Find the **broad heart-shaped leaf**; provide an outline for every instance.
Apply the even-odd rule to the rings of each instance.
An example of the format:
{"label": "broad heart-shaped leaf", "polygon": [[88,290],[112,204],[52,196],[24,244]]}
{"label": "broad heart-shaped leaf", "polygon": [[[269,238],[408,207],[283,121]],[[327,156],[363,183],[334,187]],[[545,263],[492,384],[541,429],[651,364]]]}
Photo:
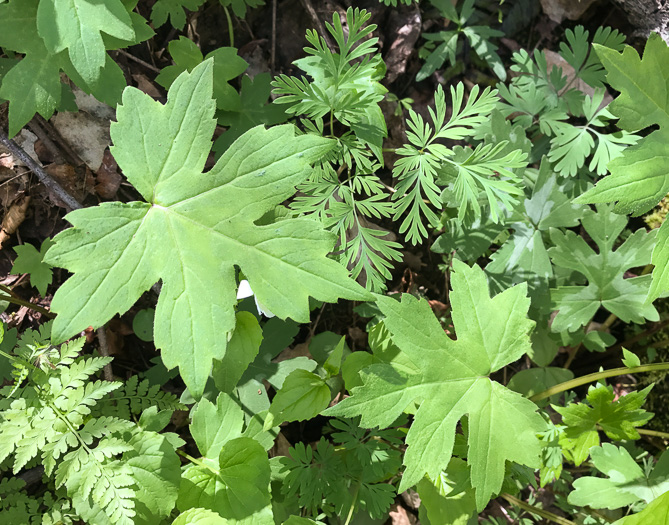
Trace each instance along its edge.
{"label": "broad heart-shaped leaf", "polygon": [[[591,449],[592,461],[595,467],[609,477],[601,478],[587,476],[577,479],[574,483],[574,490],[568,495],[568,500],[572,505],[589,506],[597,509],[602,508],[614,509],[629,505],[641,500],[650,503],[669,490],[669,453],[663,453],[654,469],[649,475],[636,463],[627,450],[609,443],[605,443],[600,447]],[[667,521],[648,521],[647,523],[665,523]]]}
{"label": "broad heart-shaped leaf", "polygon": [[552,308],[559,310],[551,326],[553,332],[574,331],[587,324],[598,310],[602,306],[625,322],[643,323],[645,319],[656,321],[660,318],[657,310],[645,301],[650,284],[649,276],[622,279],[626,270],[649,263],[657,232],[640,230],[631,235],[620,247],[613,251],[614,243],[627,224],[627,218],[613,213],[612,206],[599,205],[596,213],[587,209],[581,221],[585,229],[600,249],[597,254],[582,237],[569,230],[565,233],[551,228],[550,235],[555,247],[549,249],[548,253],[555,265],[582,273],[588,280],[588,286],[562,286],[551,290]]}
{"label": "broad heart-shaped leaf", "polygon": [[212,61],[206,61],[191,72],[182,74],[170,88],[167,105],[159,104],[136,88],[127,88],[111,129],[114,156],[129,180],[148,202],[110,203],[73,212],[67,216],[74,227],[59,234],[44,260],[75,273],[55,294],[51,309],[59,314],[52,331],[54,342],[64,340],[91,325],[100,326],[117,313],[127,311],[141,294],[162,278],[163,285],[156,309],[154,336],[166,368],[178,367],[193,396],[201,396],[214,359],[224,358],[227,332],[234,328],[236,295],[235,264],[244,272],[259,301],[279,317],[305,322],[309,320],[309,295],[321,301],[335,301],[339,298],[366,300],[371,295],[349,278],[345,268],[327,257],[335,241],[315,220],[291,219],[258,227],[253,223],[295,192],[295,185],[307,178],[309,164],[322,156],[330,148],[330,141],[313,135],[295,136],[295,126],[285,125],[266,130],[258,126],[242,136],[208,173],[202,174],[215,125],[212,92]]}
{"label": "broad heart-shaped leaf", "polygon": [[172,524],[173,525],[230,525],[230,521],[222,517],[218,514],[210,510],[202,508],[191,508],[178,516]]}
{"label": "broad heart-shaped leaf", "polygon": [[563,416],[563,424],[567,427],[560,438],[560,445],[572,455],[572,460],[577,466],[587,459],[591,447],[600,444],[598,429],[602,429],[610,439],[619,441],[625,439],[639,439],[639,435],[635,427],[640,427],[652,418],[654,414],[641,409],[647,395],[653,386],[650,386],[641,391],[632,392],[614,401],[613,388],[605,386],[600,386],[590,389],[587,395],[587,401],[590,405],[583,403],[572,403],[564,407],[552,407]]}
{"label": "broad heart-shaped leaf", "polygon": [[477,265],[471,268],[456,259],[453,264],[451,303],[453,307],[453,321],[458,339],[454,342],[445,334],[426,301],[405,294],[400,303],[389,297],[377,296],[377,304],[385,316],[384,323],[401,353],[384,363],[371,365],[361,372],[363,386],[353,388],[351,396],[323,414],[349,417],[360,416],[363,427],[388,426],[410,405],[417,401],[420,405],[407,438],[408,447],[404,460],[406,468],[399,488],[400,492],[417,483],[426,473],[434,480],[448,464],[452,454],[456,425],[463,416],[469,416],[469,438],[468,461],[478,509],[482,509],[493,494],[501,489],[507,460],[538,468],[541,445],[536,433],[546,428],[533,403],[488,378],[489,374],[518,359],[530,349],[529,335],[535,323],[527,318],[529,302],[526,284],[517,285],[491,298],[484,272]]}
{"label": "broad heart-shaped leaf", "polygon": [[312,372],[302,369],[296,369],[286,378],[282,386],[273,399],[265,422],[264,429],[268,429],[285,421],[301,421],[315,417],[328,406],[331,396],[330,390],[324,379]]}
{"label": "broad heart-shaped leaf", "polygon": [[121,0],[107,0],[103,2],[86,0],[40,0],[37,15],[37,25],[40,36],[51,53],[57,53],[67,49],[73,65],[85,82],[90,83],[98,79],[100,70],[105,63],[106,57],[105,44],[102,37],[102,32],[122,40],[133,40],[135,33],[131,18]]}
{"label": "broad heart-shaped leaf", "polygon": [[260,525],[273,525],[274,521],[272,516],[269,490],[270,476],[270,465],[265,451],[261,445],[252,439],[243,437],[227,442],[221,451],[217,461],[190,465],[183,473],[177,504],[177,508],[182,512],[190,508],[203,507],[215,511],[224,518],[232,520],[237,524]]}

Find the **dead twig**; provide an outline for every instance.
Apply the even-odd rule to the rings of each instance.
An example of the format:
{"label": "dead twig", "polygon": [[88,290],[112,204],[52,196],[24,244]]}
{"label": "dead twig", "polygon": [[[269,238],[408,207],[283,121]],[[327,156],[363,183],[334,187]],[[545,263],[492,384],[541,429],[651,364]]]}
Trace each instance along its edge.
{"label": "dead twig", "polygon": [[[104,357],[109,357],[109,350],[108,343],[106,335],[106,327],[104,324],[102,327],[98,328],[97,333],[100,349],[100,354]],[[104,366],[103,371],[104,377],[106,381],[113,381],[113,375],[110,362]]]}
{"label": "dead twig", "polygon": [[122,49],[118,49],[116,52],[133,61],[137,63],[154,72],[159,73],[161,70],[155,66],[129,53]]}
{"label": "dead twig", "polygon": [[53,137],[55,141],[60,147],[62,151],[66,156],[66,161],[73,166],[80,166],[86,163],[81,158],[61,135],[58,130],[42,117],[38,113],[34,119],[45,131],[49,136]]}
{"label": "dead twig", "polygon": [[82,209],[82,205],[68,193],[52,177],[47,174],[43,168],[18,145],[5,134],[4,131],[0,130],[0,143],[8,149],[30,169],[38,178],[47,189],[54,195],[70,210]]}
{"label": "dead twig", "polygon": [[330,37],[329,31],[327,32],[323,23],[317,14],[310,0],[300,0],[303,6],[312,20],[315,25],[318,32],[324,39],[330,50],[334,51],[335,47]]}

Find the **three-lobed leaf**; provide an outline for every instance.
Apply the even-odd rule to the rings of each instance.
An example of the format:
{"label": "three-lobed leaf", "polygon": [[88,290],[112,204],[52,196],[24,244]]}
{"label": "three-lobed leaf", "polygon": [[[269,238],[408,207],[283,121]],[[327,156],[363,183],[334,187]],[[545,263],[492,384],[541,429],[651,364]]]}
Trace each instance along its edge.
{"label": "three-lobed leaf", "polygon": [[469,419],[469,440],[468,461],[479,510],[501,489],[507,460],[538,467],[541,445],[536,435],[545,425],[534,404],[489,378],[491,373],[518,359],[530,349],[529,335],[535,323],[527,318],[529,304],[524,283],[491,298],[484,272],[454,259],[453,290],[450,296],[453,307],[453,321],[458,338],[453,342],[444,332],[426,302],[404,294],[401,303],[390,297],[377,297],[377,304],[385,317],[384,322],[400,352],[393,357],[388,355],[381,364],[373,364],[361,372],[363,385],[352,389],[352,396],[328,410],[324,414],[350,417],[360,415],[363,427],[389,426],[404,410],[415,402],[421,404],[407,437],[408,448],[404,460],[406,467],[399,490],[405,490],[418,482],[427,473],[433,480],[448,464],[452,454],[457,422],[467,414]]}
{"label": "three-lobed leaf", "polygon": [[311,135],[295,136],[294,125],[280,126],[267,130],[257,126],[240,137],[208,174],[201,173],[208,154],[215,125],[214,114],[212,61],[206,61],[189,73],[183,73],[172,86],[165,106],[135,88],[126,88],[111,131],[114,156],[127,177],[147,202],[109,203],[73,212],[67,217],[74,227],[59,234],[44,260],[75,273],[55,294],[51,309],[59,314],[53,328],[54,341],[62,341],[90,325],[101,326],[117,313],[127,311],[139,297],[160,279],[163,283],[155,318],[155,342],[168,369],[177,366],[193,395],[201,396],[214,359],[225,357],[226,333],[234,329],[236,294],[235,265],[245,273],[259,301],[279,317],[305,322],[309,319],[309,295],[321,301],[335,301],[339,298],[366,300],[370,294],[348,278],[345,268],[327,257],[335,240],[319,223],[306,219],[291,219],[259,226],[254,222],[294,193],[296,185],[307,177],[309,164],[329,150],[331,141]]}

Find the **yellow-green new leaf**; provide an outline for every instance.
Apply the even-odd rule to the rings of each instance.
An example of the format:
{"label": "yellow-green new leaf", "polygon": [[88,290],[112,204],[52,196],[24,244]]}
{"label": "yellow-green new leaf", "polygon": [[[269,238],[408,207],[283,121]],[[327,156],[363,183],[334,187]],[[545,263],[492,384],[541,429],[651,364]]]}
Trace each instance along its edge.
{"label": "yellow-green new leaf", "polygon": [[378,296],[377,303],[385,317],[384,322],[400,352],[381,364],[373,364],[361,372],[363,386],[353,388],[351,397],[326,411],[325,415],[353,417],[361,414],[361,425],[367,428],[388,426],[407,408],[415,403],[421,404],[407,437],[408,446],[404,460],[406,468],[398,491],[403,491],[415,484],[427,473],[433,480],[448,465],[452,453],[457,422],[467,414],[469,418],[469,438],[468,461],[478,509],[482,510],[492,495],[500,492],[507,460],[538,468],[541,446],[536,434],[546,428],[533,403],[489,378],[491,373],[518,359],[530,349],[529,335],[535,323],[526,317],[530,303],[526,284],[517,285],[491,298],[485,275],[477,265],[472,268],[455,259],[452,277],[453,291],[450,296],[453,309],[452,317],[458,339],[454,342],[445,333],[426,302],[405,293],[400,303],[393,298]]}
{"label": "yellow-green new leaf", "polygon": [[244,272],[258,300],[280,318],[290,317],[302,323],[309,320],[309,295],[321,301],[335,301],[340,298],[364,300],[371,296],[348,276],[345,268],[327,257],[335,241],[319,222],[306,219],[289,219],[260,226],[254,222],[294,193],[296,185],[307,179],[310,165],[330,149],[331,141],[312,135],[295,136],[295,126],[257,127],[248,131],[222,156],[210,172],[201,173],[210,150],[215,125],[214,114],[212,63],[209,59],[189,72],[179,76],[170,89],[166,106],[134,88],[127,88],[117,112],[118,122],[112,124],[113,153],[123,172],[147,202],[111,203],[72,212],[66,217],[74,227],[59,234],[45,258],[50,264],[66,268],[74,274],[56,293],[51,308],[59,314],[53,326],[53,342],[62,341],[91,325],[99,327],[117,313],[126,312],[139,297],[160,279],[163,287],[156,308],[154,336],[166,368],[177,367],[194,397],[201,396],[214,359],[224,359],[227,333],[235,327],[236,280],[235,265]]}

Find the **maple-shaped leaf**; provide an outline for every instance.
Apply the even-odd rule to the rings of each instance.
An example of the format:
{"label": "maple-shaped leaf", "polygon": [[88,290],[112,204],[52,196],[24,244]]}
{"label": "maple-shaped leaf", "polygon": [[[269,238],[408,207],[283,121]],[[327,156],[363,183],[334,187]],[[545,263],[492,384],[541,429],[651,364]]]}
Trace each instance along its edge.
{"label": "maple-shaped leaf", "polygon": [[[607,71],[607,82],[621,94],[609,105],[610,112],[620,118],[617,126],[626,131],[637,131],[653,126],[660,126],[635,145],[626,149],[622,155],[609,163],[608,168],[611,174],[597,183],[595,187],[582,195],[579,200],[586,203],[616,202],[615,211],[640,214],[650,209],[669,193],[669,171],[666,167],[669,162],[669,99],[666,94],[669,89],[669,47],[657,33],[651,33],[641,59],[634,48],[627,45],[621,53],[603,46],[594,46],[600,59]],[[654,300],[669,288],[669,272],[666,264],[669,260],[669,246],[667,228],[653,251],[652,262],[655,266],[653,273],[653,282],[648,294],[648,300]]]}
{"label": "maple-shaped leaf", "polygon": [[[585,476],[574,481],[574,490],[568,495],[568,502],[573,505],[586,506],[598,509],[602,508],[615,509],[634,504],[640,500],[650,503],[669,490],[669,453],[664,452],[655,466],[650,473],[646,472],[639,466],[626,449],[606,442],[600,447],[591,449],[592,462],[597,469],[609,477],[605,478]],[[666,521],[651,521],[645,523],[666,523]]]}
{"label": "maple-shaped leaf", "polygon": [[102,32],[122,40],[134,40],[135,34],[132,21],[129,14],[121,0],[107,0],[103,2],[92,2],[88,0],[40,0],[37,12],[37,28],[48,50],[55,54],[67,49],[71,61],[77,71],[86,82],[95,82],[106,60],[106,50]]}
{"label": "maple-shaped leaf", "polygon": [[552,332],[574,331],[588,323],[601,306],[627,323],[631,322],[642,323],[646,319],[656,322],[659,318],[657,310],[645,301],[650,284],[650,275],[624,279],[624,273],[631,268],[648,265],[657,231],[638,230],[614,251],[612,247],[627,224],[627,218],[613,213],[613,206],[599,205],[596,212],[587,209],[581,220],[583,226],[600,250],[598,254],[588,245],[583,237],[571,231],[562,232],[551,228],[550,236],[554,246],[547,251],[555,265],[581,273],[588,279],[588,286],[561,286],[551,290],[552,308],[560,311],[552,322]]}
{"label": "maple-shaped leaf", "polygon": [[23,53],[26,56],[4,74],[0,88],[0,98],[9,100],[9,136],[14,136],[37,112],[47,120],[52,116],[61,100],[62,91],[60,81],[58,60],[46,48],[38,33],[36,24],[38,0],[14,0],[0,6],[0,47]]}
{"label": "maple-shaped leaf", "polygon": [[652,418],[653,414],[640,408],[652,387],[648,387],[641,391],[632,392],[614,401],[615,398],[612,387],[602,386],[590,388],[586,398],[588,403],[572,403],[564,407],[552,406],[556,411],[562,415],[563,423],[567,427],[560,439],[561,445],[571,454],[575,464],[579,465],[588,458],[590,447],[599,445],[600,441],[598,431],[600,427],[611,440],[639,439],[639,435],[635,427],[640,427]]}
{"label": "maple-shaped leaf", "polygon": [[658,34],[652,33],[647,41],[642,60],[633,47],[626,46],[621,53],[606,47],[594,45],[596,52],[607,71],[607,82],[621,94],[607,107],[613,115],[620,118],[617,127],[630,132],[657,125],[659,128],[640,140],[637,145],[626,149],[623,155],[609,163],[610,175],[599,181],[595,187],[581,196],[580,201],[586,203],[618,202],[614,211],[642,213],[660,201],[669,191],[669,172],[666,168],[669,158],[669,100],[666,93],[669,88],[669,68],[665,67],[669,60],[669,47]]}
{"label": "maple-shaped leaf", "polygon": [[291,219],[259,226],[253,223],[295,192],[295,186],[307,178],[309,165],[329,150],[331,141],[312,135],[295,136],[295,126],[285,125],[266,130],[260,126],[245,133],[206,175],[201,173],[208,155],[214,130],[213,61],[208,60],[189,73],[182,73],[170,89],[166,106],[134,88],[126,88],[117,111],[118,122],[112,124],[113,154],[126,176],[147,202],[111,203],[72,212],[67,218],[74,227],[59,234],[44,260],[75,273],[55,294],[51,308],[59,314],[53,326],[53,341],[62,341],[91,325],[99,327],[117,313],[127,311],[143,292],[159,280],[164,283],[156,309],[154,333],[156,346],[163,350],[162,359],[167,368],[177,366],[193,395],[201,396],[214,359],[224,358],[227,332],[234,328],[236,295],[235,264],[244,272],[259,301],[280,318],[290,317],[302,323],[309,320],[309,295],[321,301],[335,301],[339,298],[365,300],[371,296],[348,277],[345,268],[327,257],[335,241],[315,220]]}
{"label": "maple-shaped leaf", "polygon": [[230,47],[220,47],[209,53],[203,58],[201,51],[193,41],[182,36],[178,40],[174,40],[169,44],[168,48],[175,65],[165,67],[156,78],[156,82],[168,89],[179,75],[185,71],[191,71],[205,59],[213,58],[213,67],[214,83],[213,92],[217,108],[223,110],[236,111],[240,109],[240,94],[227,82],[240,75],[247,69],[248,65],[237,53],[237,49]]}
{"label": "maple-shaped leaf", "polygon": [[186,9],[193,11],[197,10],[204,2],[204,0],[157,0],[152,8],[151,15],[151,20],[156,28],[161,26],[167,22],[168,16],[172,27],[182,30],[186,22],[186,17],[184,11]]}
{"label": "maple-shaped leaf", "polygon": [[247,75],[243,75],[240,94],[241,100],[239,111],[223,111],[218,116],[218,121],[220,125],[229,127],[229,129],[217,139],[214,145],[214,151],[221,153],[227,149],[240,135],[258,124],[274,125],[287,121],[287,115],[281,104],[267,103],[271,93],[271,76],[267,73],[260,73],[252,79]]}
{"label": "maple-shaped leaf", "polygon": [[264,0],[218,0],[224,8],[230,6],[235,14],[237,16],[244,19],[246,15],[247,7],[254,8],[264,4]]}
{"label": "maple-shaped leaf", "polygon": [[490,374],[517,360],[530,349],[530,335],[535,323],[526,317],[530,303],[525,284],[517,285],[491,298],[484,272],[477,266],[469,267],[464,263],[454,259],[452,279],[453,290],[450,296],[453,309],[452,316],[457,338],[454,342],[444,332],[427,302],[405,294],[400,303],[389,297],[377,296],[377,305],[385,316],[384,323],[400,351],[384,363],[374,364],[360,371],[363,385],[352,389],[351,396],[323,413],[347,417],[361,416],[362,427],[389,426],[409,405],[420,404],[406,439],[408,446],[404,460],[406,467],[399,489],[400,493],[420,481],[426,473],[434,480],[448,464],[452,453],[457,422],[466,414],[469,420],[468,461],[478,509],[482,510],[492,495],[500,491],[504,477],[506,460],[538,468],[541,446],[536,434],[544,429],[545,424],[533,403],[489,378]]}
{"label": "maple-shaped leaf", "polygon": [[52,245],[52,240],[47,238],[42,244],[39,251],[32,245],[28,243],[14,247],[17,256],[10,273],[15,275],[23,273],[30,273],[30,284],[39,290],[40,295],[45,296],[48,285],[51,284],[53,277],[51,266],[43,261],[44,255]]}

